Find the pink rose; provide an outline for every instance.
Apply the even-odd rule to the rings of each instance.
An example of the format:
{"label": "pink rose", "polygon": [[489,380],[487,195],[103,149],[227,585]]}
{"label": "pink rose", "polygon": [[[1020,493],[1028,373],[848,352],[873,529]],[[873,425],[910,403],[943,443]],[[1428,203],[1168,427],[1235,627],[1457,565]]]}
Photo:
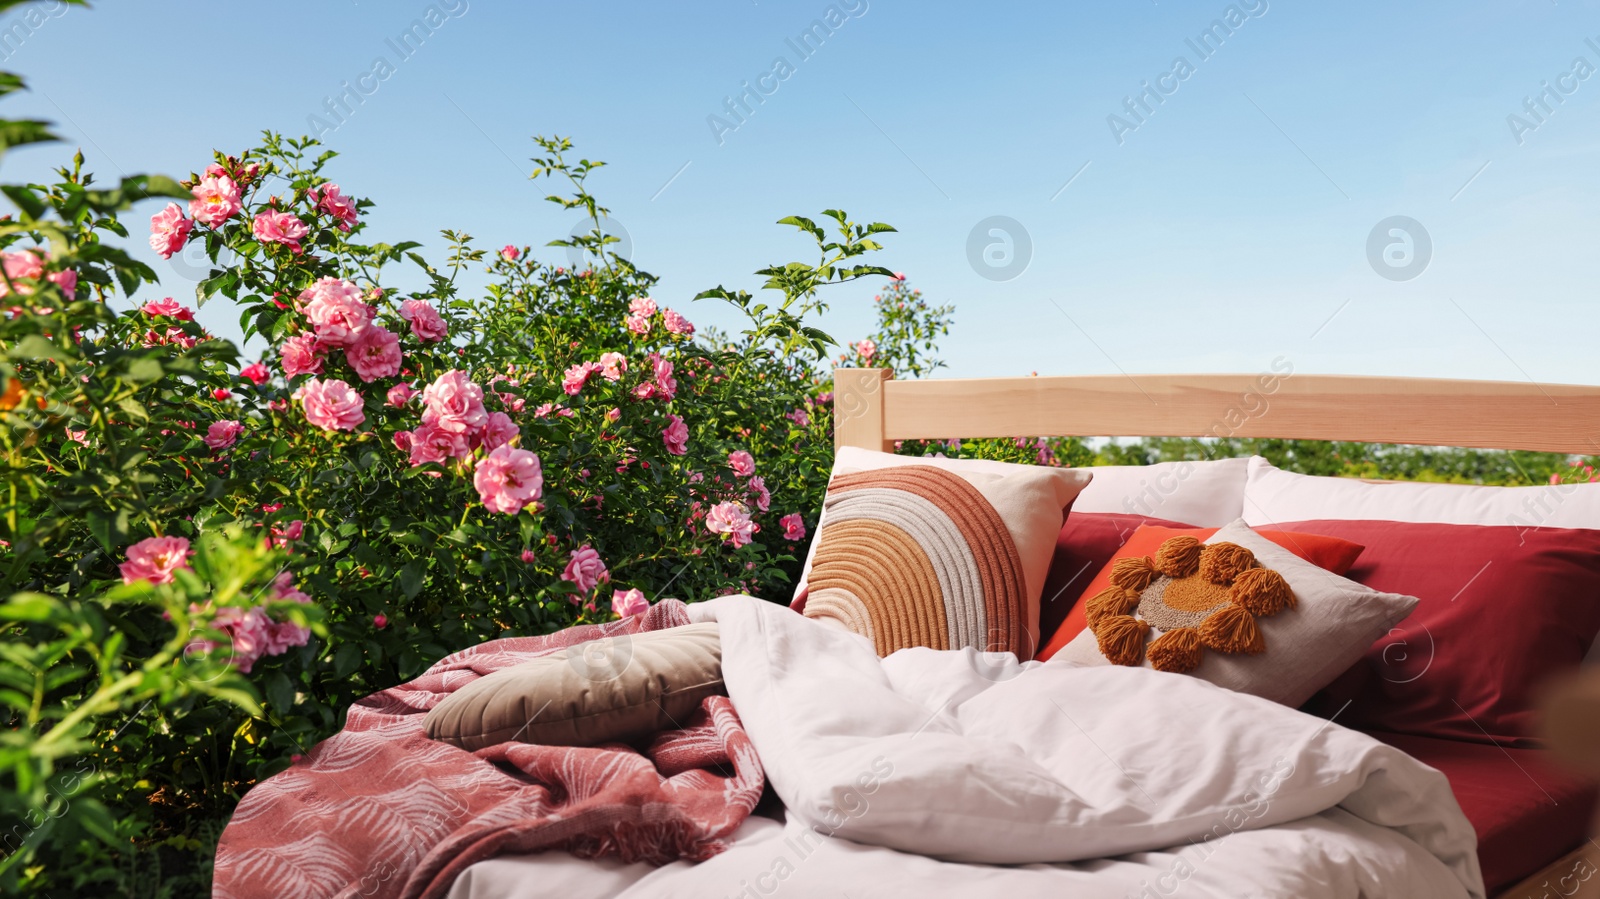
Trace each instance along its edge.
{"label": "pink rose", "polygon": [[637,335],[642,336],[648,335],[651,329],[651,318],[630,315],[625,318],[625,327],[631,332]]}
{"label": "pink rose", "polygon": [[667,451],[671,454],[680,456],[685,455],[689,434],[688,429],[682,418],[675,415],[668,415],[669,424],[663,431],[662,435]]}
{"label": "pink rose", "polygon": [[486,509],[512,516],[541,497],[543,481],[539,457],[532,452],[507,445],[500,445],[476,464],[473,482]]}
{"label": "pink rose", "polygon": [[402,430],[394,433],[391,438],[394,445],[398,450],[409,454],[413,445],[413,436],[411,432]]}
{"label": "pink rose", "polygon": [[479,445],[486,451],[492,451],[507,444],[520,435],[520,430],[514,421],[504,412],[493,412],[488,415],[487,421],[479,435]]}
{"label": "pink rose", "polygon": [[677,387],[677,383],[673,375],[673,362],[653,355],[652,364],[655,380],[655,388],[664,399],[669,400],[674,398]]}
{"label": "pink rose", "polygon": [[514,245],[508,244],[501,249],[500,254],[505,260],[513,262],[517,260],[520,256],[520,250]]}
{"label": "pink rose", "polygon": [[798,541],[804,539],[806,535],[806,529],[802,517],[799,513],[791,513],[780,518],[780,523],[784,529],[784,539],[790,541]]}
{"label": "pink rose", "polygon": [[762,476],[751,477],[748,483],[748,489],[754,496],[754,504],[758,511],[765,512],[769,510],[771,497],[769,490],[765,485]]}
{"label": "pink rose", "polygon": [[169,258],[182,249],[186,242],[193,225],[183,214],[181,207],[174,202],[169,202],[163,210],[152,217],[149,244],[151,248],[164,258]]}
{"label": "pink rose", "polygon": [[604,416],[609,423],[614,423],[620,420],[621,416],[621,412],[620,408],[614,407],[607,411]]}
{"label": "pink rose", "polygon": [[598,583],[609,580],[609,574],[597,551],[591,546],[585,545],[572,552],[561,578],[574,584],[581,593],[588,593]]}
{"label": "pink rose", "polygon": [[21,279],[32,279],[37,280],[43,276],[43,262],[39,255],[32,251],[24,251],[4,254],[3,268],[7,277],[14,282]]}
{"label": "pink rose", "polygon": [[[265,655],[272,621],[261,609],[242,609],[235,607],[225,607],[215,611],[209,626],[223,632],[231,642],[230,663],[242,673],[250,673],[255,662]],[[191,647],[203,647],[206,652],[213,648],[208,641],[196,641]]]}
{"label": "pink rose", "polygon": [[265,384],[271,377],[270,371],[263,363],[258,361],[242,368],[239,373],[240,377],[250,381],[258,386]]}
{"label": "pink rose", "polygon": [[301,252],[300,240],[305,237],[310,229],[299,219],[289,212],[262,212],[255,217],[252,223],[252,235],[259,241],[266,243],[277,243],[288,247],[292,252],[297,254]]}
{"label": "pink rose", "polygon": [[607,381],[617,382],[628,369],[627,360],[622,354],[614,352],[608,352],[601,355],[599,364],[601,374]]}
{"label": "pink rose", "polygon": [[181,537],[150,537],[129,546],[126,552],[127,561],[118,565],[124,582],[148,581],[154,585],[173,582],[175,570],[189,568],[187,557],[192,554],[189,541]]}
{"label": "pink rose", "polygon": [[213,399],[220,401],[226,401],[232,399],[231,391],[225,388],[215,388],[210,392]]}
{"label": "pink rose", "polygon": [[537,561],[537,555],[533,549],[524,549],[521,553],[519,557],[521,561],[527,564],[531,564]]}
{"label": "pink rose", "polygon": [[206,436],[202,442],[216,452],[229,447],[236,443],[243,430],[242,424],[236,420],[219,420],[209,425]]}
{"label": "pink rose", "polygon": [[694,325],[677,312],[668,309],[663,311],[663,323],[667,331],[674,334],[686,336],[692,336],[695,331]]}
{"label": "pink rose", "polygon": [[573,365],[565,370],[562,383],[563,389],[568,395],[576,395],[583,389],[592,374],[600,370],[601,366],[596,363],[584,362]]}
{"label": "pink rose", "polygon": [[488,416],[483,404],[483,394],[481,388],[473,382],[465,371],[453,370],[441,375],[423,390],[422,399],[425,409],[422,422],[444,430],[460,434],[468,434],[480,428],[486,423]]}
{"label": "pink rose", "polygon": [[409,462],[413,466],[431,462],[441,463],[452,458],[464,458],[471,454],[471,447],[465,434],[447,430],[425,423],[410,433],[409,452]]}
{"label": "pink rose", "polygon": [[904,273],[900,272],[895,272],[893,275],[894,280],[899,281],[905,281],[906,277]]}
{"label": "pink rose", "polygon": [[394,377],[401,370],[402,358],[398,336],[379,325],[371,325],[363,330],[353,343],[346,347],[346,359],[364,383],[380,378]]}
{"label": "pink rose", "polygon": [[323,369],[322,347],[315,336],[308,334],[301,334],[286,339],[280,349],[280,364],[287,376],[322,373]]}
{"label": "pink rose", "polygon": [[303,384],[293,396],[303,404],[307,421],[313,425],[329,430],[353,431],[365,420],[361,395],[342,380],[332,379],[324,381],[313,378]]}
{"label": "pink rose", "polygon": [[785,416],[793,422],[797,427],[804,428],[809,426],[810,422],[810,417],[808,413],[805,409],[797,407]]}
{"label": "pink rose", "polygon": [[342,194],[339,185],[332,183],[328,183],[310,191],[309,196],[315,202],[317,211],[330,216],[339,222],[339,229],[349,232],[357,221],[358,211],[354,200]]}
{"label": "pink rose", "polygon": [[193,311],[178,303],[171,296],[158,301],[148,301],[140,308],[144,314],[154,317],[170,317],[182,321],[191,321],[195,319]]}
{"label": "pink rose", "polygon": [[192,190],[193,199],[189,202],[189,212],[192,219],[214,227],[241,210],[240,189],[231,178],[225,175],[206,174]]}
{"label": "pink rose", "polygon": [[650,297],[639,297],[631,300],[629,306],[629,311],[631,315],[647,318],[653,316],[658,310],[657,304]]}
{"label": "pink rose", "polygon": [[750,544],[755,527],[746,510],[741,504],[734,502],[722,502],[712,507],[706,516],[705,525],[709,532],[721,535],[732,543],[735,548]]}
{"label": "pink rose", "polygon": [[619,618],[624,618],[645,613],[649,610],[650,605],[648,600],[642,592],[636,588],[623,591],[614,591],[612,601],[612,610]]}
{"label": "pink rose", "polygon": [[863,339],[855,345],[855,348],[864,361],[871,362],[875,355],[876,351],[876,345],[871,339]]}
{"label": "pink rose", "polygon": [[747,451],[739,450],[730,453],[728,457],[728,464],[735,474],[741,477],[749,477],[755,473],[755,463],[751,454]]}
{"label": "pink rose", "polygon": [[74,298],[78,277],[77,272],[72,269],[66,269],[50,273],[46,279],[56,284],[66,298],[70,299]]}
{"label": "pink rose", "polygon": [[386,393],[386,400],[388,405],[395,408],[404,408],[418,392],[407,383],[402,383],[394,386]]}
{"label": "pink rose", "polygon": [[379,613],[373,617],[373,624],[376,629],[383,629],[387,626],[388,622],[386,615]]}
{"label": "pink rose", "polygon": [[354,343],[371,324],[374,316],[374,309],[363,301],[361,291],[352,282],[325,276],[300,294],[298,300],[302,310],[315,327],[317,339],[325,347],[346,347]]}
{"label": "pink rose", "polygon": [[448,325],[434,307],[425,301],[410,299],[400,303],[399,313],[403,319],[409,322],[413,333],[420,341],[433,342],[441,340],[447,335]]}

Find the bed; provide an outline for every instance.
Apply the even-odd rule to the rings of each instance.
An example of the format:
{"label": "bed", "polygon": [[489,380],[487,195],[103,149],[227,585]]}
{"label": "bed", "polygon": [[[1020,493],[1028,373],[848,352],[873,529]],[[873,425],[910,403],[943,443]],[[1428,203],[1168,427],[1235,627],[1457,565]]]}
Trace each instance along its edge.
{"label": "bed", "polygon": [[[650,627],[716,623],[728,692],[766,771],[765,797],[707,859],[656,864],[514,849],[551,844],[510,838],[464,865],[450,861],[459,843],[417,847],[418,821],[354,848],[332,846],[316,832],[348,825],[353,804],[306,797],[308,765],[359,772],[380,799],[428,777],[424,768],[396,773],[380,741],[315,751],[307,762],[255,788],[234,819],[264,830],[300,829],[269,843],[219,853],[221,896],[290,895],[272,884],[286,847],[294,847],[299,883],[322,867],[363,874],[342,891],[301,889],[303,895],[447,895],[454,899],[796,895],[1221,896],[1600,897],[1600,847],[1587,837],[1596,796],[1592,785],[1561,770],[1525,732],[1527,721],[1461,695],[1462,720],[1442,717],[1437,734],[1338,693],[1420,682],[1411,677],[1329,687],[1300,710],[1199,681],[1118,667],[1017,661],[1015,655],[915,648],[886,655],[858,634],[820,626],[780,606],[725,597],[685,608],[652,610]],[[835,371],[835,434],[840,450],[892,450],[897,441],[1034,435],[1079,436],[1276,437],[1590,453],[1600,450],[1600,389],[1552,385],[1299,375],[1010,378],[896,382],[885,371]],[[351,715],[374,713],[373,733],[405,734],[404,721],[489,666],[470,650],[437,665],[434,680],[388,691]],[[1515,532],[1523,542],[1561,544],[1562,527],[1589,514],[1570,502]],[[1172,494],[1157,483],[1137,498],[1067,516],[1131,517]],[[405,804],[429,805],[428,823],[468,813],[460,799],[406,792]],[[1364,523],[1300,521],[1317,515],[1283,515],[1335,538]],[[420,878],[386,859],[428,854],[435,873]],[[722,788],[730,807],[756,800],[731,777]],[[442,773],[466,759],[449,748],[432,752]],[[407,815],[398,805],[367,805],[374,817]],[[747,767],[744,743],[722,767]],[[1500,569],[1472,577],[1498,589]],[[1073,558],[1073,578],[1100,566]],[[1178,499],[1204,497],[1196,477]],[[1483,735],[1450,733],[1470,719]],[[1382,581],[1382,565],[1369,565],[1366,576]]]}

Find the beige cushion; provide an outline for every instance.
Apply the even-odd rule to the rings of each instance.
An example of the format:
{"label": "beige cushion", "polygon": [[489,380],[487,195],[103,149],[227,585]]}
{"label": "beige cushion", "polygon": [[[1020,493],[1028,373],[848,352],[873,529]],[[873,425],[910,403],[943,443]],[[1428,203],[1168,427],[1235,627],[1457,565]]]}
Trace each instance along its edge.
{"label": "beige cushion", "polygon": [[718,626],[712,622],[591,641],[490,674],[458,690],[429,712],[425,724],[429,737],[472,750],[504,742],[587,747],[607,742],[629,742],[684,725],[709,695],[724,695]]}
{"label": "beige cushion", "polygon": [[[1222,528],[1205,543],[1233,543],[1250,550],[1260,564],[1284,576],[1297,601],[1294,607],[1256,620],[1267,650],[1257,655],[1233,655],[1204,651],[1199,667],[1187,673],[1229,689],[1269,699],[1296,708],[1358,661],[1374,643],[1415,609],[1417,597],[1380,592],[1310,564],[1259,535],[1240,520]],[[1111,664],[1099,649],[1096,635],[1087,628],[1051,659],[1091,665]],[[1153,627],[1151,639],[1163,632]],[[1152,667],[1148,657],[1143,667]]]}

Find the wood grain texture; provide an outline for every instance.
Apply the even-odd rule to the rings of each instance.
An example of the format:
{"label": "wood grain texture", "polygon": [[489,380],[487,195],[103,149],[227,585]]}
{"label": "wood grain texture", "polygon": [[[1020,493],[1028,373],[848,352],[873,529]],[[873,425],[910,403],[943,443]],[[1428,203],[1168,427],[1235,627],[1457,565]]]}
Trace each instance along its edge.
{"label": "wood grain texture", "polygon": [[1600,848],[1593,842],[1586,842],[1570,853],[1519,884],[1496,895],[1494,899],[1600,899],[1600,856]]}
{"label": "wood grain texture", "polygon": [[835,369],[833,409],[836,448],[851,446],[880,451],[893,451],[892,441],[884,434],[884,386],[893,376],[886,369]]}
{"label": "wood grain texture", "polygon": [[[883,370],[841,369],[836,371],[836,444],[878,448],[895,440],[1031,436],[1216,437],[1315,439],[1600,454],[1600,387],[1504,382],[1296,374],[1087,376],[892,381]],[[850,406],[838,401],[848,390]]]}

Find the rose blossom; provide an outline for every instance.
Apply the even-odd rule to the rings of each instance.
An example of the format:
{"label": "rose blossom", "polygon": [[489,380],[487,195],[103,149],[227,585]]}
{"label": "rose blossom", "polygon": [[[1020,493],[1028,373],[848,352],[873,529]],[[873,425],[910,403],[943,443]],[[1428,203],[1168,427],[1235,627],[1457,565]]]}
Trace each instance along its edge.
{"label": "rose blossom", "polygon": [[[230,640],[229,662],[242,673],[250,673],[256,661],[266,654],[266,648],[272,623],[269,617],[259,609],[242,609],[235,607],[225,607],[215,611],[209,626],[223,632]],[[208,652],[214,647],[209,641],[197,640],[186,651],[198,651]],[[199,611],[198,607],[191,607],[191,612]]]}
{"label": "rose blossom", "polygon": [[477,463],[474,474],[473,482],[486,509],[512,516],[541,497],[543,481],[539,457],[532,452],[502,444]]}
{"label": "rose blossom", "polygon": [[647,318],[654,315],[658,309],[657,305],[654,300],[648,297],[639,297],[631,300],[629,306],[630,315],[633,315]]}
{"label": "rose blossom", "polygon": [[501,249],[500,254],[505,260],[515,262],[520,256],[520,250],[514,245],[508,244]]}
{"label": "rose blossom", "polygon": [[193,311],[178,303],[170,296],[159,301],[148,301],[140,308],[144,314],[154,317],[166,316],[182,321],[194,321],[194,315]]}
{"label": "rose blossom", "polygon": [[250,381],[258,386],[265,384],[271,377],[270,371],[263,363],[258,361],[242,368],[239,373],[240,377]]}
{"label": "rose blossom", "polygon": [[800,513],[791,513],[780,518],[780,523],[784,529],[784,539],[790,541],[798,541],[804,539],[806,535],[806,530]]}
{"label": "rose blossom", "polygon": [[284,548],[292,541],[299,540],[303,534],[304,520],[296,519],[281,527],[277,525],[271,525],[271,544],[277,548]]}
{"label": "rose blossom", "polygon": [[769,490],[765,485],[762,476],[750,477],[748,484],[749,491],[755,496],[754,504],[759,511],[764,512],[769,511],[771,496]]}
{"label": "rose blossom", "polygon": [[125,584],[143,580],[155,584],[170,583],[174,578],[173,572],[181,568],[188,568],[187,558],[191,553],[189,540],[181,537],[150,537],[131,545],[126,551],[127,561],[118,566]]}
{"label": "rose blossom", "polygon": [[750,543],[755,526],[744,507],[737,502],[723,502],[715,505],[706,515],[705,525],[708,531],[724,536],[737,548]]}
{"label": "rose blossom", "polygon": [[669,423],[662,433],[662,438],[668,452],[674,455],[685,455],[689,434],[688,429],[682,418],[675,415],[668,415]]}
{"label": "rose blossom", "polygon": [[452,370],[441,375],[423,390],[422,398],[425,408],[423,422],[441,429],[460,434],[467,434],[481,428],[486,422],[488,416],[483,404],[482,388],[472,382],[466,371]]}
{"label": "rose blossom", "polygon": [[280,349],[280,363],[287,376],[322,373],[322,348],[315,336],[308,334],[302,334],[287,338]]}
{"label": "rose blossom", "polygon": [[569,395],[576,395],[583,389],[591,375],[602,368],[599,364],[591,362],[584,362],[573,365],[565,370],[562,383],[563,391]]}
{"label": "rose blossom", "polygon": [[186,242],[193,224],[184,216],[182,209],[174,202],[169,202],[163,210],[152,217],[149,244],[151,248],[164,258],[168,258],[180,251]]}
{"label": "rose blossom", "polygon": [[399,373],[403,361],[398,339],[396,335],[379,325],[372,325],[363,330],[358,338],[346,348],[346,359],[364,383],[380,378],[393,377]]}
{"label": "rose blossom", "polygon": [[232,399],[231,391],[225,388],[214,388],[211,392],[212,398],[219,401],[226,401]]}
{"label": "rose blossom", "polygon": [[488,415],[487,421],[479,435],[478,444],[486,451],[492,451],[507,444],[512,440],[520,435],[520,430],[514,421],[504,412],[493,412]]}
{"label": "rose blossom", "polygon": [[206,436],[202,441],[212,450],[217,451],[228,448],[236,442],[243,431],[243,425],[236,420],[219,420],[209,425]]}
{"label": "rose blossom", "polygon": [[288,247],[295,254],[301,253],[300,239],[306,236],[309,229],[300,219],[288,212],[262,212],[255,217],[252,223],[252,234],[257,240],[268,243],[277,243]]}
{"label": "rose blossom", "polygon": [[600,355],[600,372],[605,379],[613,382],[618,381],[627,370],[627,360],[622,354],[614,352],[608,352]]}
{"label": "rose blossom", "polygon": [[470,454],[471,448],[467,438],[463,433],[449,431],[426,423],[410,432],[408,449],[409,461],[412,466],[433,462],[441,463],[450,458],[464,458]]}
{"label": "rose blossom", "polygon": [[863,339],[856,344],[855,348],[864,361],[869,362],[873,359],[876,353],[876,345],[871,339]]}
{"label": "rose blossom", "polygon": [[650,605],[648,600],[639,589],[635,588],[624,591],[614,591],[611,605],[613,613],[622,618],[645,613],[649,610]]}
{"label": "rose blossom", "polygon": [[572,552],[561,578],[574,584],[581,593],[588,593],[598,582],[609,581],[609,574],[597,551],[591,545],[585,545]]}
{"label": "rose blossom", "polygon": [[651,329],[651,319],[632,315],[625,317],[625,326],[627,330],[637,335],[642,336],[648,335]]}
{"label": "rose blossom", "polygon": [[655,380],[655,388],[667,401],[675,397],[677,383],[673,375],[673,363],[669,361],[653,354],[651,359]]}
{"label": "rose blossom", "polygon": [[810,423],[810,418],[809,414],[805,409],[797,407],[785,416],[791,420],[797,426],[803,428],[808,427]]}
{"label": "rose blossom", "polygon": [[240,210],[240,189],[231,178],[225,175],[206,174],[191,191],[193,198],[189,204],[189,214],[195,220],[211,226],[217,226]]}
{"label": "rose blossom", "polygon": [[401,302],[399,312],[402,318],[409,322],[413,333],[419,340],[426,342],[435,342],[444,338],[448,331],[447,323],[432,305],[425,301],[413,299],[409,299]]}
{"label": "rose blossom", "polygon": [[342,380],[334,379],[323,381],[313,378],[304,383],[293,396],[303,402],[307,422],[328,430],[352,431],[365,420],[361,395]]}
{"label": "rose blossom", "polygon": [[755,473],[755,464],[752,456],[749,452],[742,450],[730,452],[728,459],[728,464],[735,474],[741,477],[749,477]]}
{"label": "rose blossom", "polygon": [[354,200],[342,194],[339,186],[334,183],[327,183],[318,188],[313,188],[309,193],[309,198],[315,201],[317,210],[339,221],[339,228],[344,231],[349,231],[357,221],[358,212]]}
{"label": "rose blossom", "polygon": [[686,336],[692,336],[695,331],[694,325],[681,315],[670,309],[665,309],[663,313],[663,323],[667,331],[671,333]]}
{"label": "rose blossom", "polygon": [[389,406],[396,408],[402,408],[409,404],[410,400],[417,395],[417,391],[407,383],[402,383],[394,386],[386,393],[386,399]]}
{"label": "rose blossom", "polygon": [[614,423],[620,420],[621,416],[621,411],[619,407],[614,407],[607,411],[604,416],[608,423]]}
{"label": "rose blossom", "polygon": [[349,281],[325,276],[300,294],[298,300],[305,315],[313,323],[318,341],[325,347],[345,347],[353,344],[372,323],[375,311],[362,300],[361,290]]}

